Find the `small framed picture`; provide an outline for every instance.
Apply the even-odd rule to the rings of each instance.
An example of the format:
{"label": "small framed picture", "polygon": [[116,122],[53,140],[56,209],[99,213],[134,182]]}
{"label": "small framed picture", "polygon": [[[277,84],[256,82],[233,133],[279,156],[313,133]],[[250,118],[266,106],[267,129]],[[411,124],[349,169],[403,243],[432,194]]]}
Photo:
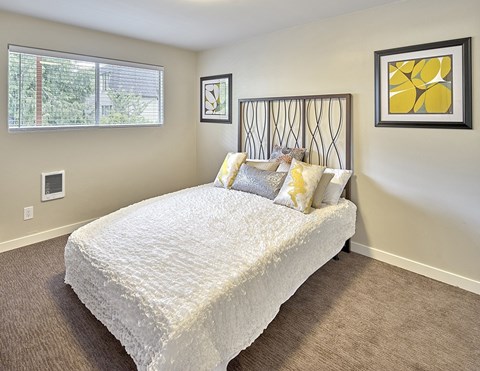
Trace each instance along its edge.
{"label": "small framed picture", "polygon": [[232,74],[226,74],[224,75],[220,75],[205,77],[201,77],[200,82],[201,87],[200,102],[200,122],[227,123],[232,123]]}
{"label": "small framed picture", "polygon": [[385,50],[375,52],[375,126],[383,127],[459,128],[466,129],[472,129],[472,83],[471,60],[471,38],[459,39]]}

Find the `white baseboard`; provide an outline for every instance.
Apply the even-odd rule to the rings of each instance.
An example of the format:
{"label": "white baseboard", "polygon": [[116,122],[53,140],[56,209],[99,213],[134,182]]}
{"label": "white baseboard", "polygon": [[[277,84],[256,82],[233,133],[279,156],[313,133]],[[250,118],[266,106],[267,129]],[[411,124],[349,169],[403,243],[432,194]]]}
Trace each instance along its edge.
{"label": "white baseboard", "polygon": [[18,248],[50,239],[71,233],[75,230],[84,225],[96,219],[92,219],[85,221],[64,226],[41,232],[15,239],[3,242],[0,243],[0,253]]}
{"label": "white baseboard", "polygon": [[418,262],[396,255],[351,241],[351,251],[355,252],[368,257],[399,267],[430,278],[458,287],[477,294],[480,294],[480,282],[437,268]]}

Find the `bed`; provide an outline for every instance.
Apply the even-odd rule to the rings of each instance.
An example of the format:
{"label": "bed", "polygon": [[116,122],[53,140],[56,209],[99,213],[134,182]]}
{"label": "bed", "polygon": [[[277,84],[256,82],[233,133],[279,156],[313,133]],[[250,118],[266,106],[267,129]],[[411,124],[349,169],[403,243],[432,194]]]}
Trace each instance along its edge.
{"label": "bed", "polygon": [[[311,274],[337,254],[354,233],[356,206],[344,197],[335,205],[325,205],[307,214],[275,204],[271,200],[254,194],[217,187],[208,184],[164,195],[134,204],[97,220],[72,233],[65,248],[66,281],[90,311],[119,339],[140,370],[225,370],[228,362],[257,338],[274,318],[280,307]],[[344,168],[349,166],[349,125],[350,95],[239,100],[239,150],[248,152],[251,158],[268,158],[273,143],[288,144],[296,140],[295,146],[311,147],[308,156],[309,160]],[[317,125],[327,125],[325,137],[323,129],[309,128],[309,108]],[[275,113],[278,101],[280,109]]]}

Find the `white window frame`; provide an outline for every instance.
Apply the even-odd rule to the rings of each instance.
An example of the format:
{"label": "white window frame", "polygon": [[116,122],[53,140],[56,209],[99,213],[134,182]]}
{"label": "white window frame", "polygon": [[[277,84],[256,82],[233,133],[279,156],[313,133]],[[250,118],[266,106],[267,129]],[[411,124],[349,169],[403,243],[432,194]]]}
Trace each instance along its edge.
{"label": "white window frame", "polygon": [[[58,51],[8,44],[8,59],[10,52],[17,53],[40,56],[62,58],[80,61],[91,62],[99,64],[106,64],[144,69],[155,70],[159,72],[159,123],[123,124],[100,124],[98,117],[98,112],[102,109],[98,97],[101,91],[100,80],[97,72],[95,87],[96,120],[92,124],[47,126],[27,126],[21,127],[15,126],[11,126],[8,117],[9,107],[7,107],[7,125],[9,131],[25,131],[48,130],[104,128],[133,127],[143,127],[162,126],[164,122],[164,66],[120,60]],[[8,74],[7,80],[9,87],[10,82],[10,78]],[[8,91],[7,93],[7,101],[8,99]],[[10,104],[8,101],[7,106]]]}

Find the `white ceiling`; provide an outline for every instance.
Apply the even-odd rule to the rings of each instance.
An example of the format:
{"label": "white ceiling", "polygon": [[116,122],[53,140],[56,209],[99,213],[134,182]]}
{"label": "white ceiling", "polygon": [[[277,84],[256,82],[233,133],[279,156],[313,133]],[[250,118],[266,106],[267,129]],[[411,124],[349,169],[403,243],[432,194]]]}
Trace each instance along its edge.
{"label": "white ceiling", "polygon": [[222,46],[257,35],[299,25],[317,20],[337,16],[402,0],[75,0],[0,0],[0,10],[4,10],[50,20],[150,41],[167,44],[198,51]]}

